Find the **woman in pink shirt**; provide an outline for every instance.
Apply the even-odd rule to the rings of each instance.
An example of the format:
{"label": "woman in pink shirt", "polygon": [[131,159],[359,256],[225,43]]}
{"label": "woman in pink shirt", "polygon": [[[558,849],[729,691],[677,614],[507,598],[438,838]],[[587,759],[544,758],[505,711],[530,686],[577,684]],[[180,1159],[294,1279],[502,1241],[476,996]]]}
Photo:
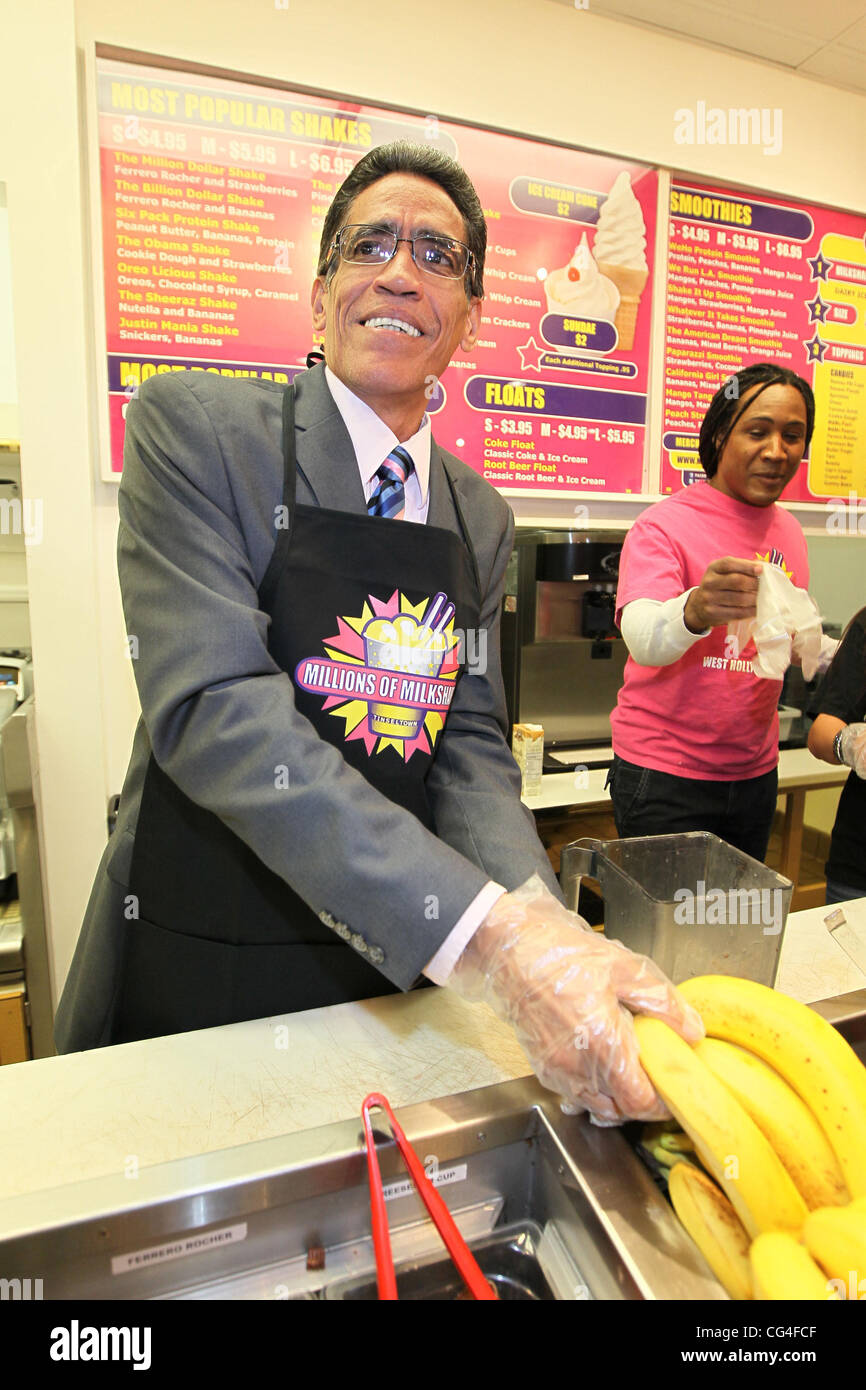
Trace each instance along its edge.
{"label": "woman in pink shirt", "polygon": [[624,837],[701,830],[713,832],[757,859],[765,856],[777,795],[779,682],[752,673],[753,643],[740,650],[727,625],[755,616],[761,563],[779,564],[797,587],[807,588],[809,575],[805,536],[794,516],[775,504],[803,461],[814,428],[814,398],[809,384],[790,370],[768,363],[752,365],[727,381],[714,396],[700,429],[699,454],[707,478],[648,508],[631,527],[622,552],[616,616],[630,653],[616,708],[611,717],[614,759],[609,780],[618,833]]}

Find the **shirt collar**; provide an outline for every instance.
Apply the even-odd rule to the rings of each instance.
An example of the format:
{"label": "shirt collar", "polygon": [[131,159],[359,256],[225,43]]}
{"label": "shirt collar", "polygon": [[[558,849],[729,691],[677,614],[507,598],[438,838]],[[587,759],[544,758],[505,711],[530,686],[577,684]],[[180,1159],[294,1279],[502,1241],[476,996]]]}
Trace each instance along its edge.
{"label": "shirt collar", "polygon": [[399,442],[412,458],[421,494],[421,505],[426,504],[429,486],[431,442],[431,425],[429,415],[425,412],[418,431],[408,440],[401,441],[377,414],[357,396],[325,365],[326,381],[351,439],[359,469],[361,480],[365,490],[379,467]]}

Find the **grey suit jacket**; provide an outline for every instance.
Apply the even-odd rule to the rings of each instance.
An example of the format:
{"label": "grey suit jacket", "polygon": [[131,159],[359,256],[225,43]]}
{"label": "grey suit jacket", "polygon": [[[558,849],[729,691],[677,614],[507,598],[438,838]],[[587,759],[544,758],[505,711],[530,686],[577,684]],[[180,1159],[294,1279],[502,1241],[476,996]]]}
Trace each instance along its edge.
{"label": "grey suit jacket", "polygon": [[[122,968],[124,929],[135,910],[127,889],[143,780],[151,753],[186,796],[215,813],[317,912],[383,949],[382,973],[401,989],[410,987],[479,890],[492,878],[511,890],[537,870],[555,893],[559,891],[530,815],[520,802],[520,777],[506,741],[506,719],[499,663],[499,624],[502,584],[513,536],[513,517],[505,501],[474,470],[432,445],[428,523],[460,532],[445,472],[451,477],[473,540],[481,583],[481,625],[487,632],[488,670],[460,679],[427,782],[436,835],[369,785],[295,708],[292,683],[267,652],[268,617],[258,608],[257,591],[276,543],[275,516],[282,500],[281,387],[270,382],[183,371],[148,379],[128,408],[124,474],[119,495],[118,559],[124,611],[142,709],[115,829],[103,856],[56,1020],[57,1049],[69,1051],[108,1043]],[[365,500],[350,440],[320,366],[296,378],[297,501],[365,514]],[[288,765],[290,786],[274,796],[274,769]]]}

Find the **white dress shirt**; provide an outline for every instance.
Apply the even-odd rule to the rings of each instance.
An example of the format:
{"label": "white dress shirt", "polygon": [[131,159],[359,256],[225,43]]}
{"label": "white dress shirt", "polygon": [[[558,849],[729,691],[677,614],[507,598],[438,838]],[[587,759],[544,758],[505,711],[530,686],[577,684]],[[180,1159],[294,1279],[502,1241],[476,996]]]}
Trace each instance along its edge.
{"label": "white dress shirt", "polygon": [[425,524],[428,515],[431,442],[431,423],[426,411],[416,433],[407,441],[400,441],[386,423],[366,404],[362,401],[326,366],[325,373],[327,383],[351,439],[366,500],[370,499],[378,484],[377,470],[398,443],[411,456],[414,466],[405,483],[405,510],[402,520]]}
{"label": "white dress shirt", "polygon": [[[405,511],[402,520],[425,524],[428,516],[431,443],[431,426],[429,416],[425,413],[418,430],[409,440],[401,441],[377,414],[354,394],[326,365],[325,373],[328,386],[351,439],[365,496],[368,501],[377,486],[376,471],[398,443],[410,454],[414,467],[405,483]],[[470,903],[423,972],[436,984],[445,984],[463,950],[494,904],[507,890],[491,880]]]}

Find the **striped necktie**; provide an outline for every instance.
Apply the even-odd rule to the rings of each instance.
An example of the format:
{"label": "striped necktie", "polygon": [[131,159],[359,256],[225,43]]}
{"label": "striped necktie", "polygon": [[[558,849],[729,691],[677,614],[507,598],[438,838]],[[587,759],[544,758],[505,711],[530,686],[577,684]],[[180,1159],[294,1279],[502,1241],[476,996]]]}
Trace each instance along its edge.
{"label": "striped necktie", "polygon": [[405,483],[414,466],[411,456],[399,444],[391,452],[385,462],[381,464],[374,476],[378,481],[375,489],[367,502],[368,515],[393,519],[402,519],[405,508]]}

